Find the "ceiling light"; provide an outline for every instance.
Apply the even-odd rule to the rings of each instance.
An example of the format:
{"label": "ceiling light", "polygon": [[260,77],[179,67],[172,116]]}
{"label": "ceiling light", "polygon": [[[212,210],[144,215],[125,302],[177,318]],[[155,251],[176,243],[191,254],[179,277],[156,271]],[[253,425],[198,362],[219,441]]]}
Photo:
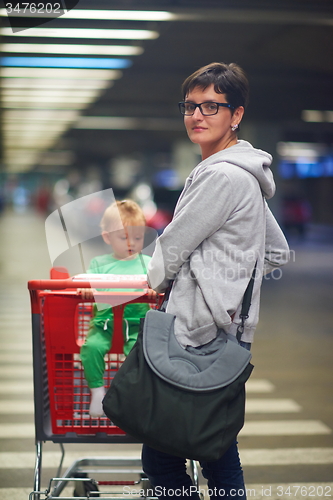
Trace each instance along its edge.
{"label": "ceiling light", "polygon": [[[43,131],[44,130],[40,129],[39,137],[39,141],[38,143],[38,138],[36,136],[32,136],[22,137],[21,141],[13,144],[13,150],[15,147],[18,151],[18,149],[23,147],[22,144],[26,142],[29,138],[29,142],[27,146],[28,148],[34,144],[35,143],[36,150],[37,149],[43,149],[43,144],[44,142],[49,140],[50,139],[54,140],[58,138],[59,136],[59,132],[54,130],[53,135],[51,133],[46,135],[43,135]],[[6,140],[9,141],[12,139],[12,136],[8,136]],[[65,133],[68,127],[63,130]]]}
{"label": "ceiling light", "polygon": [[[42,28],[37,27],[15,33],[9,28],[0,29],[0,35],[17,37],[15,41],[19,43],[18,37],[84,38],[79,46],[80,39],[72,44],[67,43],[63,44],[59,43],[39,44],[9,43],[0,45],[2,52],[8,53],[0,59],[1,67],[1,78],[0,82],[2,91],[4,156],[7,171],[24,171],[40,163],[43,152],[53,146],[61,135],[76,122],[83,109],[98,97],[103,89],[112,85],[114,80],[122,77],[121,69],[128,67],[133,63],[125,56],[143,54],[143,48],[127,45],[95,45],[87,43],[89,38],[96,39],[101,43],[103,39],[146,40],[158,38],[159,33],[151,30],[142,30]],[[49,53],[56,57],[46,57]],[[124,128],[129,126],[128,120]]]}
{"label": "ceiling light", "polygon": [[81,110],[86,108],[87,103],[68,102],[64,102],[60,101],[58,102],[54,102],[44,103],[43,102],[9,103],[2,103],[2,108],[5,109],[37,109],[53,110],[54,109],[61,109],[68,110],[66,109],[77,110]]}
{"label": "ceiling light", "polygon": [[0,65],[4,67],[32,67],[55,68],[74,68],[105,69],[119,69],[128,68],[132,64],[129,59],[115,58],[91,58],[69,57],[15,57],[11,56],[9,57],[4,57],[0,58]]}
{"label": "ceiling light", "polygon": [[64,165],[70,165],[74,162],[75,158],[74,152],[70,151],[50,151],[48,152],[43,154],[43,155],[40,161],[40,165],[57,165],[55,166]]}
{"label": "ceiling light", "polygon": [[315,122],[320,123],[324,122],[333,123],[333,111],[327,110],[303,110],[301,115],[303,120],[307,122]]}
{"label": "ceiling light", "polygon": [[81,117],[77,124],[76,123],[75,128],[100,129],[128,130],[137,129],[139,124],[139,119],[130,117],[112,117],[107,116],[103,117]]}
{"label": "ceiling light", "polygon": [[323,111],[315,110],[303,110],[302,113],[302,119],[307,122],[323,122],[324,120],[324,116]]}
{"label": "ceiling light", "polygon": [[[44,78],[31,78],[7,77],[0,80],[2,89],[24,89],[25,91],[28,89],[55,89],[71,90],[76,89],[78,84],[77,79],[59,78],[61,79],[51,78],[50,79]],[[80,89],[102,90],[113,85],[113,81],[88,79],[86,80],[80,80]]]}
{"label": "ceiling light", "polygon": [[74,95],[67,95],[65,96],[61,95],[57,96],[39,95],[41,96],[36,95],[24,96],[4,95],[2,101],[5,103],[17,103],[21,102],[32,103],[48,103],[57,102],[61,103],[72,102],[76,102],[80,103],[91,102],[91,100],[95,98],[95,95],[89,96],[81,96],[73,94]]}
{"label": "ceiling light", "polygon": [[95,116],[80,116],[77,122],[74,126],[74,128],[85,129],[128,130],[135,130],[139,129],[144,130],[183,130],[182,120],[165,118],[148,118],[126,117]]}
{"label": "ceiling light", "polygon": [[34,163],[29,160],[24,165],[20,164],[15,164],[17,163],[13,162],[7,160],[6,163],[6,173],[12,174],[16,174],[16,173],[20,174],[24,172],[29,171],[31,167]]}
{"label": "ceiling light", "polygon": [[64,15],[65,18],[80,19],[89,19],[112,20],[145,21],[169,21],[174,20],[176,16],[170,12],[162,11],[141,11],[119,10],[96,10],[72,9]]}
{"label": "ceiling light", "polygon": [[101,92],[98,90],[94,90],[86,91],[73,87],[65,90],[29,90],[24,92],[20,89],[2,89],[2,108],[45,108],[49,109],[56,108],[60,108],[81,109],[85,107],[96,99]]}
{"label": "ceiling light", "polygon": [[54,78],[58,80],[66,78],[73,79],[92,79],[111,80],[120,78],[123,74],[118,70],[94,69],[59,68],[14,68],[6,67],[1,69],[1,77],[11,77],[44,78]]}
{"label": "ceiling light", "polygon": [[9,144],[13,143],[16,148],[21,147],[23,143],[27,143],[28,148],[34,141],[38,146],[40,140],[52,139],[58,135],[57,132],[53,131],[46,134],[42,134],[35,130],[33,134],[24,135],[19,138],[18,139],[17,134],[13,133],[4,135],[4,143]]}
{"label": "ceiling light", "polygon": [[55,29],[45,28],[33,28],[25,29],[22,27],[22,31],[14,33],[11,28],[3,28],[0,30],[0,34],[4,36],[9,36],[38,37],[66,38],[99,39],[121,39],[138,40],[155,39],[159,37],[159,32],[149,30],[123,29],[101,29],[79,28],[59,28]]}
{"label": "ceiling light", "polygon": [[33,157],[34,159],[39,152],[39,148],[33,148],[29,149],[29,148],[19,150],[15,149],[7,149],[6,153],[6,157],[9,158],[13,159],[14,157],[15,161],[17,161],[21,159],[24,160],[29,160],[29,156],[30,158]]}
{"label": "ceiling light", "polygon": [[292,160],[305,158],[310,159],[316,159],[325,153],[326,147],[324,144],[318,143],[287,142],[279,142],[277,145],[277,151],[280,156],[286,159]]}
{"label": "ceiling light", "polygon": [[[74,8],[60,17],[71,19],[90,19],[136,21],[155,21],[210,22],[235,23],[278,24],[313,25],[325,25],[332,26],[333,23],[332,16],[328,13],[295,10],[258,8],[254,9],[242,8],[196,9],[191,9],[191,13],[186,9],[179,10],[175,13],[164,11],[155,11],[107,10],[87,10]],[[50,14],[40,12],[38,17],[50,17]],[[7,16],[6,9],[0,9],[0,15]],[[36,15],[26,12],[25,17],[37,17]],[[13,17],[18,17],[23,15],[13,12]]]}
{"label": "ceiling light", "polygon": [[325,113],[326,121],[332,123],[333,123],[333,111],[326,111]]}
{"label": "ceiling light", "polygon": [[16,132],[17,131],[9,131],[3,132],[3,134],[5,140],[10,140],[14,138],[20,143],[23,141],[37,138],[41,137],[44,138],[53,137],[57,135],[59,131],[57,130],[47,130],[40,128],[39,129],[35,129],[31,131],[25,130],[20,134],[19,138]]}
{"label": "ceiling light", "polygon": [[6,44],[2,44],[0,47],[2,53],[16,52],[21,53],[33,53],[66,54],[107,55],[130,56],[141,55],[144,51],[143,47],[126,45],[90,45],[68,44],[33,44],[11,43]]}
{"label": "ceiling light", "polygon": [[17,152],[23,149],[31,149],[40,150],[53,145],[54,141],[59,136],[54,135],[52,136],[36,138],[28,138],[17,143],[18,142],[10,138],[6,141],[4,141],[5,146],[7,147],[7,151],[11,148]]}
{"label": "ceiling light", "polygon": [[46,129],[48,133],[57,133],[63,132],[68,127],[68,123],[59,122],[55,123],[50,123],[46,121],[33,122],[29,124],[29,129],[26,122],[15,122],[7,121],[3,126],[3,131],[4,135],[13,133],[20,132],[20,136],[25,135],[39,133],[40,130],[44,133]]}
{"label": "ceiling light", "polygon": [[[71,19],[83,19],[106,20],[116,20],[139,21],[171,21],[177,17],[170,12],[162,11],[142,11],[120,10],[104,10],[72,9],[60,17]],[[38,18],[43,17],[50,17],[50,13],[44,12],[38,13]],[[25,15],[28,17],[37,17],[36,14],[30,13],[30,11],[26,9]],[[7,13],[6,9],[0,9],[0,16],[6,16]],[[18,16],[14,10],[11,15],[13,17]]]}
{"label": "ceiling light", "polygon": [[47,97],[58,97],[71,98],[71,94],[77,96],[90,98],[95,96],[99,94],[99,89],[88,89],[90,90],[82,89],[78,89],[74,87],[67,89],[27,89],[23,90],[19,88],[6,88],[2,89],[2,94],[3,98],[9,97],[11,96],[19,98],[42,97],[42,98]]}
{"label": "ceiling light", "polygon": [[17,120],[22,122],[25,121],[29,122],[30,120],[47,121],[54,121],[71,122],[77,118],[77,112],[70,110],[23,110],[19,111],[13,110],[11,111],[5,111],[3,114],[3,122]]}

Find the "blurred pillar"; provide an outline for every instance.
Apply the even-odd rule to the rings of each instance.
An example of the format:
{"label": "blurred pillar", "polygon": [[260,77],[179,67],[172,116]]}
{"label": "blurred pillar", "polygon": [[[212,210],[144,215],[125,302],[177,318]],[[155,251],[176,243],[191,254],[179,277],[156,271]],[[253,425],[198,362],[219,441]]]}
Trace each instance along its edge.
{"label": "blurred pillar", "polygon": [[281,180],[278,173],[278,166],[279,160],[277,150],[277,144],[281,139],[281,130],[280,125],[272,122],[244,122],[241,126],[240,138],[249,141],[254,147],[269,152],[273,157],[271,168],[273,172],[277,190],[275,196],[269,201],[269,205],[276,218],[280,220],[281,199],[283,195],[281,183]]}

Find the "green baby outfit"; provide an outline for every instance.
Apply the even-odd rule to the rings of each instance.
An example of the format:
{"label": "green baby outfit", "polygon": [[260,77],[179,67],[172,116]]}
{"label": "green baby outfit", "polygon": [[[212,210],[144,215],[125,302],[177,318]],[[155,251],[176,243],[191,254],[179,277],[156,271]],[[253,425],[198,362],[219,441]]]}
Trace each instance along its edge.
{"label": "green baby outfit", "polygon": [[[113,314],[112,309],[109,305],[105,305],[105,308],[99,308],[94,305],[94,313],[90,323],[90,328],[85,343],[82,345],[80,353],[85,375],[89,388],[94,388],[103,386],[104,382],[103,378],[105,369],[105,363],[104,358],[111,346],[113,334]],[[87,273],[106,274],[133,275],[146,274],[146,270],[151,257],[144,255],[139,255],[132,259],[126,260],[120,260],[116,259],[110,254],[95,257],[91,262]],[[139,328],[140,318],[144,317],[149,309],[149,304],[137,304],[127,304],[124,310],[123,323],[124,345],[124,354],[127,356],[136,341]]]}

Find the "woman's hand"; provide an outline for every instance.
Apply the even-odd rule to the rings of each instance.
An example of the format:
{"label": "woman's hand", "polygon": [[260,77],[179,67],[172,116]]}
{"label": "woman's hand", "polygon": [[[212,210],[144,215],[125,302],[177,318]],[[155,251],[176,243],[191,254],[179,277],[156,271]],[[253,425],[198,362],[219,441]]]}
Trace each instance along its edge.
{"label": "woman's hand", "polygon": [[81,295],[84,300],[93,300],[94,298],[94,292],[96,291],[95,289],[87,288],[83,288],[81,289],[77,289],[76,293],[77,295]]}

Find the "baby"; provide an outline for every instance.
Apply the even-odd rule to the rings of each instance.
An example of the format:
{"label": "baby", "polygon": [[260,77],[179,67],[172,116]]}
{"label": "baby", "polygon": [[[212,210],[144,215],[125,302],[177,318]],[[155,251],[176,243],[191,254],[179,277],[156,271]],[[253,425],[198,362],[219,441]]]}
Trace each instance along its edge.
{"label": "baby", "polygon": [[[101,220],[102,238],[111,247],[111,253],[96,257],[90,262],[88,273],[131,275],[145,274],[151,257],[140,254],[143,248],[146,222],[141,208],[132,200],[122,200],[111,204],[106,210]],[[104,380],[105,363],[104,358],[111,346],[113,333],[113,309],[109,306],[99,310],[94,304],[94,312],[85,343],[81,346],[81,359],[86,379],[91,392],[91,400],[89,412],[90,416],[96,418],[103,415],[102,401],[105,395]],[[140,320],[149,309],[149,305],[144,303],[126,304],[123,319],[124,343],[124,354],[128,355],[137,338]],[[93,289],[78,289],[84,299],[93,300]],[[151,299],[157,294],[152,290],[148,290],[148,294]],[[119,215],[124,228],[119,229]]]}

